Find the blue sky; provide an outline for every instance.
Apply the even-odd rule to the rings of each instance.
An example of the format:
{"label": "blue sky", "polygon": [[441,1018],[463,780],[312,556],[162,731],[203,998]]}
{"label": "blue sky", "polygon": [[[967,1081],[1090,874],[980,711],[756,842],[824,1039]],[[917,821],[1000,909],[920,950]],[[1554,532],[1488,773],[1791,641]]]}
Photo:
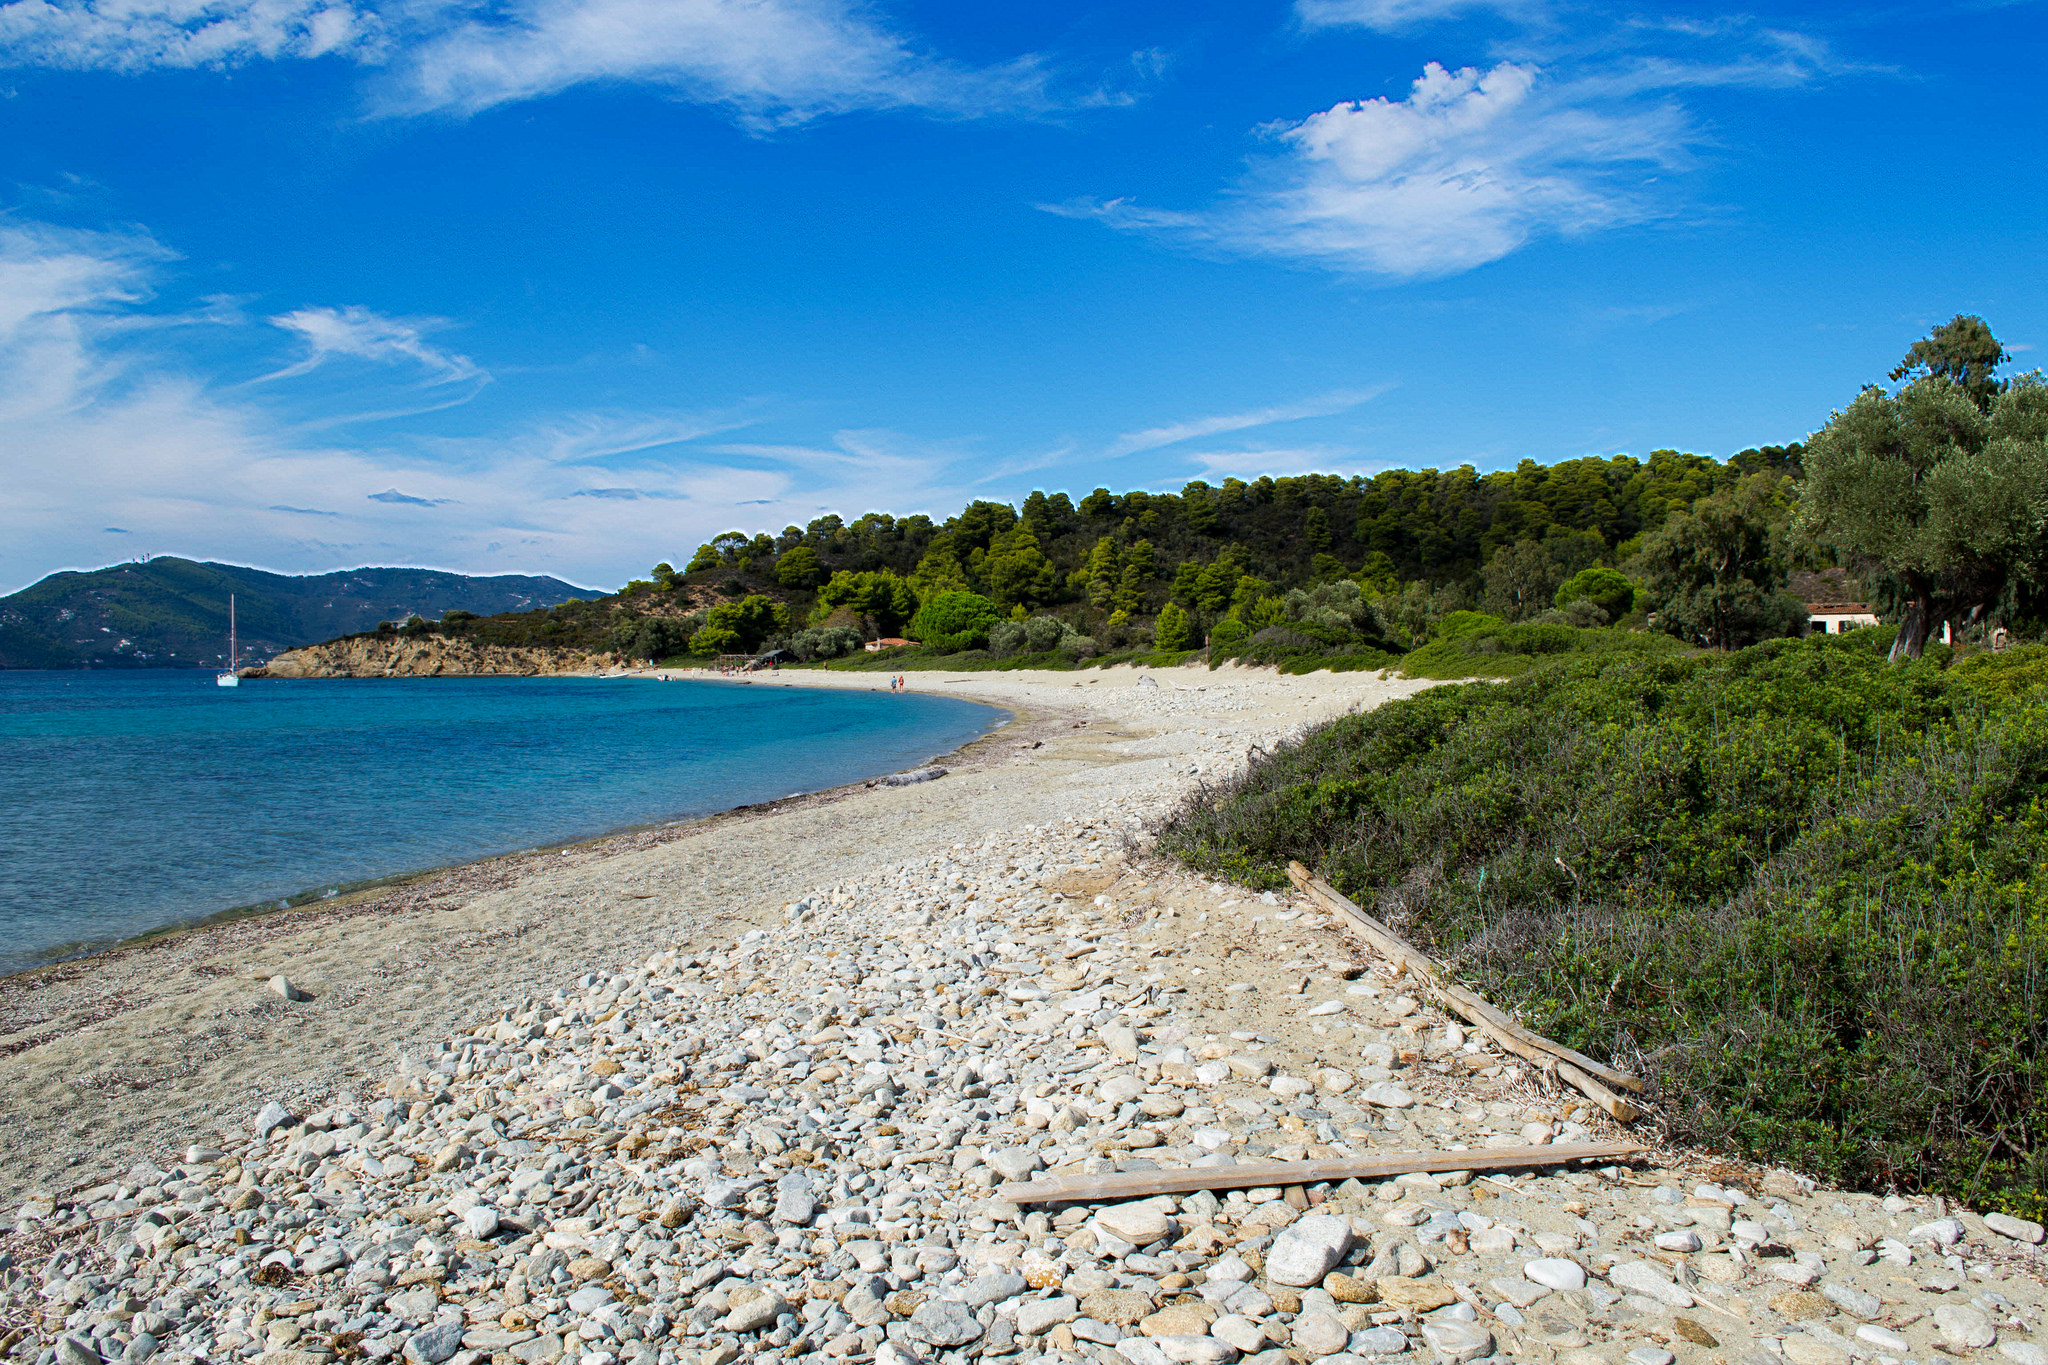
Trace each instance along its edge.
{"label": "blue sky", "polygon": [[829,511],[933,512],[1043,489],[1177,488],[1190,478],[1538,461],[1670,446],[1719,454],[1805,435],[1948,315],[1979,311],[2031,369],[2048,299],[2041,81],[2048,16],[2041,4],[1617,9],[1538,0],[1320,0],[988,6],[801,0],[0,0],[0,589],[145,553],[179,553],[299,572],[382,562],[555,575],[608,587],[727,528],[778,530]]}

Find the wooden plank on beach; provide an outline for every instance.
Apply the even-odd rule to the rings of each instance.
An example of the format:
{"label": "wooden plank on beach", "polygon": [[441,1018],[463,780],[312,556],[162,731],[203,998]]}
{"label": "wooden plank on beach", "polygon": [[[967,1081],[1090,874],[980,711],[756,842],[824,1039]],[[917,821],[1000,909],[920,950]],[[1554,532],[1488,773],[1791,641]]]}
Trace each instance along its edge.
{"label": "wooden plank on beach", "polygon": [[1446,1004],[1483,1031],[1505,1050],[1531,1061],[1583,1092],[1619,1123],[1634,1122],[1640,1112],[1605,1086],[1612,1085],[1639,1092],[1645,1088],[1641,1080],[1528,1030],[1475,993],[1448,980],[1442,965],[1394,933],[1296,860],[1289,863],[1289,878],[1318,904],[1335,915],[1385,957],[1421,981]]}
{"label": "wooden plank on beach", "polygon": [[1388,1154],[1365,1158],[1331,1158],[1294,1162],[1242,1163],[1231,1165],[1132,1171],[1103,1175],[1043,1176],[1028,1182],[1009,1182],[998,1188],[998,1196],[1018,1204],[1069,1202],[1111,1202],[1159,1194],[1270,1186],[1302,1185],[1351,1179],[1385,1179],[1402,1174],[1459,1171],[1488,1171],[1552,1167],[1585,1160],[1616,1160],[1648,1149],[1632,1142],[1598,1142],[1454,1151],[1444,1150]]}

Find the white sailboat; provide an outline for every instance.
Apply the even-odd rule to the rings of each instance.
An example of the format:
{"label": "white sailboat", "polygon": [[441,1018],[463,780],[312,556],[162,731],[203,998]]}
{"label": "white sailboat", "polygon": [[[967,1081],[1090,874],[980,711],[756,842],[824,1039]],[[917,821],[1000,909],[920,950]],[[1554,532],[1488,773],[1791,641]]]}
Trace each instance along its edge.
{"label": "white sailboat", "polygon": [[229,670],[217,673],[216,678],[217,687],[238,687],[240,679],[236,670],[238,659],[238,649],[236,635],[234,597],[231,593],[230,602],[230,627],[231,653]]}

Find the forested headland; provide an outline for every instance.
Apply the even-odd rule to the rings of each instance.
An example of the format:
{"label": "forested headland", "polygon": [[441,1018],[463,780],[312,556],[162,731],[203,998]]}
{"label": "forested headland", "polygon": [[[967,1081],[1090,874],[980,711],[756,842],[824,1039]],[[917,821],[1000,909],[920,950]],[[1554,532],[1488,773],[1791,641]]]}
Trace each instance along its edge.
{"label": "forested headland", "polygon": [[1795,572],[1825,570],[1901,627],[1891,635],[1901,656],[1917,656],[1930,639],[2040,633],[2048,566],[2040,520],[2048,499],[2048,390],[2037,375],[2000,378],[2005,352],[1980,319],[1959,317],[1913,347],[1887,387],[1871,386],[1805,440],[1744,450],[1724,460],[1672,449],[1481,472],[1472,467],[1190,482],[1176,491],[1032,492],[1019,506],[980,501],[943,520],[879,512],[722,534],[606,599],[517,615],[386,623],[384,630],[447,631],[498,644],[558,644],[660,661],[785,649],[798,660],[836,660],[877,639],[905,639],[878,667],[1064,667],[1129,659],[1233,659],[1297,670],[1400,666],[1421,677],[1511,676],[1546,654],[1726,649],[1805,632],[1806,605],[1786,589]]}

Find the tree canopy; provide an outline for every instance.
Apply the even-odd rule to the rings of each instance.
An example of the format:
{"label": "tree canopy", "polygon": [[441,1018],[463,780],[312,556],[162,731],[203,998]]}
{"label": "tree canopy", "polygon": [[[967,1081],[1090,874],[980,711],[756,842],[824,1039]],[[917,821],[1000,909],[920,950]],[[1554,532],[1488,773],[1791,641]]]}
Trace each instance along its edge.
{"label": "tree canopy", "polygon": [[1944,374],[1930,373],[1893,392],[1868,387],[1809,442],[1798,529],[1810,540],[1835,547],[1902,623],[1892,657],[1918,657],[1937,625],[1966,628],[2002,604],[2011,615],[2048,567],[2043,541],[2044,517],[2048,517],[2048,385],[2034,374],[2000,386],[1985,409],[1968,386]]}
{"label": "tree canopy", "polygon": [[1929,377],[1946,379],[1956,384],[1982,409],[1988,409],[1993,398],[2006,386],[1993,372],[2010,357],[1982,317],[1958,314],[1948,323],[1935,328],[1928,337],[1914,343],[1901,363],[1888,374],[1892,381]]}

